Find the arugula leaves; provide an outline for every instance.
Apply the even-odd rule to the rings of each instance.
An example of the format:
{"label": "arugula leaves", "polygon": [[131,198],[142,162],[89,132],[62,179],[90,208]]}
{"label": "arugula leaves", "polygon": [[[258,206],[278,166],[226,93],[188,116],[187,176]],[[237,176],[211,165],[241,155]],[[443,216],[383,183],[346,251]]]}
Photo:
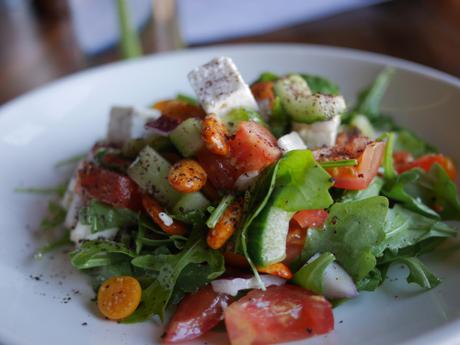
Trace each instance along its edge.
{"label": "arugula leaves", "polygon": [[361,200],[380,195],[380,192],[384,184],[384,180],[380,177],[376,176],[365,190],[346,190],[341,197],[339,201],[343,202]]}
{"label": "arugula leaves", "polygon": [[307,83],[313,94],[314,93],[322,93],[332,95],[340,95],[340,90],[338,85],[323,77],[313,75],[305,74],[300,74]]}
{"label": "arugula leaves", "polygon": [[[428,173],[420,169],[413,169],[398,175],[394,181],[388,181],[383,190],[383,194],[393,200],[401,203],[407,208],[426,216],[439,219],[452,220],[460,220],[460,200],[457,191],[456,185],[452,182],[444,169],[439,164],[434,164]],[[435,208],[438,212],[434,211]]]}
{"label": "arugula leaves", "polygon": [[393,208],[389,210],[385,224],[384,230],[385,234],[385,238],[380,244],[377,251],[382,253],[386,248],[394,252],[400,249],[408,247],[429,238],[438,237],[451,237],[456,235],[456,231],[446,224],[435,219],[429,218],[408,210],[397,204]]}
{"label": "arugula leaves", "polygon": [[288,132],[290,125],[290,119],[288,114],[284,108],[282,104],[280,96],[276,96],[273,102],[271,115],[268,120],[271,132],[273,133],[276,138],[278,138],[284,135]]}
{"label": "arugula leaves", "polygon": [[123,322],[130,323],[143,321],[154,315],[159,315],[163,320],[165,309],[170,300],[177,282],[181,274],[189,264],[201,264],[206,263],[210,267],[206,279],[209,280],[214,279],[221,275],[224,271],[224,259],[220,252],[208,248],[204,240],[198,232],[196,235],[192,234],[184,250],[177,254],[151,255],[138,256],[131,261],[132,265],[148,270],[156,271],[158,273],[157,277],[147,288],[143,290],[141,303],[137,310],[128,318]]}
{"label": "arugula leaves", "polygon": [[231,203],[233,202],[235,198],[233,195],[229,194],[222,198],[218,205],[213,211],[208,219],[206,223],[207,227],[211,229],[215,227],[222,216]]}
{"label": "arugula leaves", "polygon": [[278,163],[279,166],[276,177],[276,194],[274,202],[274,206],[284,210],[292,212],[309,209],[321,209],[329,207],[333,201],[329,193],[329,189],[333,183],[328,173],[316,163],[312,152],[308,150],[295,150],[287,153]]}
{"label": "arugula leaves", "polygon": [[307,258],[316,253],[329,251],[335,255],[338,261],[347,272],[351,275],[355,282],[357,282],[364,278],[375,266],[377,262],[375,255],[375,246],[379,244],[385,237],[384,227],[385,221],[388,211],[388,201],[385,197],[378,196],[360,200],[343,203],[336,203],[331,207],[328,219],[326,223],[324,231],[309,231],[306,240],[306,245],[302,254],[302,258]]}
{"label": "arugula leaves", "polygon": [[397,133],[397,137],[395,143],[395,151],[403,151],[411,153],[415,158],[417,158],[423,155],[430,153],[436,153],[437,149],[420,138],[413,133],[408,130],[399,130]]}
{"label": "arugula leaves", "polygon": [[110,264],[114,264],[124,261],[128,258],[135,258],[135,253],[123,244],[117,242],[104,240],[95,240],[93,241],[88,241],[83,243],[74,251],[70,254],[71,264],[78,269],[85,269],[110,265]]}
{"label": "arugula leaves", "polygon": [[91,232],[93,233],[112,228],[122,228],[131,225],[135,225],[138,219],[138,215],[129,209],[119,208],[113,207],[95,200],[91,200],[88,205],[80,210],[79,220],[82,224],[91,226]]}
{"label": "arugula leaves", "polygon": [[41,220],[40,225],[40,229],[45,230],[51,230],[63,225],[66,217],[67,211],[58,203],[54,201],[50,201],[48,204],[48,211],[46,216]]}
{"label": "arugula leaves", "polygon": [[381,72],[370,86],[359,93],[358,97],[358,101],[354,109],[355,112],[366,115],[367,117],[371,119],[379,117],[380,113],[380,104],[384,94],[395,72],[394,68],[387,68]]}

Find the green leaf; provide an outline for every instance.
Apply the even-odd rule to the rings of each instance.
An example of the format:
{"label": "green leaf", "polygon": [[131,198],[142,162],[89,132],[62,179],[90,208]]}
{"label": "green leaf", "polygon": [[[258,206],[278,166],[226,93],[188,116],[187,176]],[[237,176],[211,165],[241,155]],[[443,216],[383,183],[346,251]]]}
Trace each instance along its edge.
{"label": "green leaf", "polygon": [[278,163],[264,170],[257,180],[255,184],[247,195],[250,197],[245,199],[245,209],[246,217],[241,224],[243,224],[237,232],[235,237],[236,241],[235,245],[236,251],[242,253],[249,263],[253,272],[261,287],[265,287],[249,254],[247,244],[247,233],[250,226],[254,220],[262,211],[266,205],[275,188],[276,179],[279,166]]}
{"label": "green leaf", "polygon": [[340,95],[340,90],[338,85],[323,77],[313,75],[305,74],[301,74],[302,77],[307,83],[313,94],[314,93],[321,93],[333,95]]}
{"label": "green leaf", "polygon": [[416,158],[429,153],[433,153],[437,152],[436,148],[421,139],[413,133],[408,130],[401,130],[397,132],[395,144],[395,151],[404,151],[410,153]]}
{"label": "green leaf", "polygon": [[280,96],[276,96],[273,102],[272,113],[268,120],[270,129],[276,138],[278,138],[284,135],[288,132],[290,124],[290,119],[288,114],[284,108],[282,104]]}
{"label": "green leaf", "polygon": [[191,105],[198,106],[199,104],[196,98],[193,97],[182,93],[178,93],[176,96],[176,98],[177,100],[185,102]]}
{"label": "green leaf", "polygon": [[289,152],[278,162],[279,168],[276,177],[276,194],[274,204],[277,207],[286,211],[296,211],[312,209],[323,209],[329,207],[333,201],[329,193],[329,189],[333,183],[329,175],[322,167],[317,164],[311,151],[307,150],[295,150]]}
{"label": "green leaf", "polygon": [[327,267],[335,260],[335,256],[331,253],[325,252],[313,261],[309,263],[307,263],[295,273],[292,282],[306,289],[314,292],[321,295],[323,294],[323,279],[324,273]]}
{"label": "green leaf", "polygon": [[263,72],[256,81],[255,83],[260,82],[275,81],[279,79],[279,76],[271,72]]}
{"label": "green leaf", "polygon": [[63,183],[58,185],[54,187],[47,187],[39,188],[33,187],[19,188],[15,188],[14,191],[18,193],[38,194],[47,195],[55,195],[59,197],[63,197],[66,191],[67,187],[67,183]]}
{"label": "green leaf", "polygon": [[407,278],[407,283],[416,283],[421,287],[426,289],[430,289],[435,287],[441,283],[440,279],[433,274],[419,259],[415,257],[409,258],[400,258],[394,261],[394,263],[398,263],[407,266],[409,270],[409,274]]}
{"label": "green leaf", "polygon": [[85,269],[115,264],[118,262],[126,260],[126,257],[134,257],[135,253],[121,243],[103,240],[94,240],[85,242],[70,254],[71,264],[78,269]]}
{"label": "green leaf", "polygon": [[384,178],[388,180],[393,180],[397,175],[394,165],[393,155],[394,149],[395,134],[392,132],[387,134],[387,141],[385,147],[383,163],[384,173]]}
{"label": "green leaf", "polygon": [[71,157],[70,158],[59,161],[55,164],[56,169],[57,168],[73,164],[75,164],[84,159],[87,157],[87,153],[82,153],[84,154],[78,154]]}
{"label": "green leaf", "polygon": [[[406,208],[432,218],[448,220],[460,220],[460,201],[456,185],[452,182],[444,169],[437,163],[433,165],[428,173],[420,169],[412,169],[401,174],[393,181],[388,182],[382,191],[384,195],[395,201],[402,203]],[[434,207],[439,213],[433,210]]]}
{"label": "green leaf", "polygon": [[403,208],[401,205],[397,204],[388,212],[384,230],[385,232],[385,238],[380,244],[377,251],[381,253],[386,249],[388,249],[394,252],[400,249],[405,248],[432,237],[451,237],[456,236],[457,231],[446,224],[435,219],[429,218]]}
{"label": "green leaf", "polygon": [[372,119],[378,117],[380,113],[380,104],[383,96],[395,72],[394,68],[387,68],[382,71],[371,85],[360,93],[358,97],[358,101],[355,107],[354,111],[358,113],[363,114],[367,116]]}
{"label": "green leaf", "polygon": [[233,202],[235,198],[233,195],[229,194],[222,198],[218,205],[212,212],[206,223],[207,227],[211,229],[215,227],[229,205]]}
{"label": "green leaf", "polygon": [[356,284],[359,291],[373,291],[382,284],[385,279],[386,275],[386,271],[384,268],[384,272],[378,267],[376,267],[370,271],[367,275]]}
{"label": "green leaf", "polygon": [[301,258],[307,258],[319,252],[331,252],[336,256],[337,260],[347,272],[351,275],[355,282],[357,282],[364,278],[376,265],[376,258],[374,252],[377,245],[384,239],[385,235],[384,229],[385,221],[388,211],[388,200],[384,197],[379,196],[368,198],[363,200],[351,201],[344,203],[336,203],[331,207],[328,219],[326,223],[324,231],[309,231],[307,235],[306,244]]}
{"label": "green leaf", "polygon": [[59,238],[52,242],[38,249],[34,256],[35,259],[40,259],[46,254],[56,250],[58,248],[72,244],[72,242],[70,239],[70,231],[66,230],[62,236],[63,237]]}
{"label": "green leaf", "polygon": [[340,199],[341,203],[342,202],[352,201],[365,199],[379,195],[382,188],[384,184],[384,180],[380,177],[376,176],[365,190],[346,190]]}
{"label": "green leaf", "polygon": [[50,201],[48,204],[48,211],[46,216],[41,221],[40,225],[40,229],[45,230],[50,230],[62,226],[65,220],[67,212],[60,204],[54,201]]}
{"label": "green leaf", "polygon": [[103,230],[114,228],[123,228],[129,225],[135,225],[138,220],[138,215],[130,210],[122,208],[115,208],[106,204],[104,204],[95,200],[91,200],[88,205],[80,210],[79,219],[80,222],[85,225],[90,225],[92,234]]}
{"label": "green leaf", "polygon": [[136,257],[131,261],[134,266],[158,272],[157,279],[152,282],[142,293],[142,301],[136,312],[123,322],[130,323],[143,321],[154,315],[159,315],[163,320],[165,309],[169,302],[179,277],[185,268],[191,264],[206,264],[212,267],[206,279],[215,279],[225,271],[224,262],[222,254],[218,251],[208,248],[200,233],[192,234],[184,250],[177,254],[146,255]]}

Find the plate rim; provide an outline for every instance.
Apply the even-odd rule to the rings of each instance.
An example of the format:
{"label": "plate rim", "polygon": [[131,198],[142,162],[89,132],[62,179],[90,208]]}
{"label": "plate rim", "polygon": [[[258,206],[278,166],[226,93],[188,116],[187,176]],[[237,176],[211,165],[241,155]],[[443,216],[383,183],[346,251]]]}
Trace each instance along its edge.
{"label": "plate rim", "polygon": [[351,48],[317,44],[289,43],[243,43],[241,44],[224,44],[187,48],[174,51],[162,52],[154,53],[136,58],[127,60],[116,61],[101,65],[95,66],[54,79],[42,85],[35,87],[0,105],[0,116],[10,108],[21,102],[37,94],[70,82],[79,78],[83,78],[112,69],[135,64],[146,63],[152,60],[162,59],[166,59],[171,56],[197,54],[208,51],[235,49],[244,50],[262,50],[283,49],[296,50],[300,51],[305,50],[309,50],[316,53],[325,53],[337,57],[344,56],[351,59],[390,66],[426,76],[430,78],[439,80],[460,89],[460,78],[432,67],[404,59],[384,54],[372,52]]}

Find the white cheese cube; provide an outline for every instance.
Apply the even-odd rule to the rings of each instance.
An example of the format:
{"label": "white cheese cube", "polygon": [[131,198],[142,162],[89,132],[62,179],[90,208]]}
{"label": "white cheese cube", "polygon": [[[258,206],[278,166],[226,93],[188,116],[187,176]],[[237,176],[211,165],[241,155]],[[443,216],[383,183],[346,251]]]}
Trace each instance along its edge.
{"label": "white cheese cube", "polygon": [[337,135],[340,124],[340,116],[334,116],[331,120],[316,122],[311,124],[307,124],[295,122],[292,123],[292,127],[294,131],[298,132],[298,133],[308,147],[312,149],[317,148],[326,147],[330,147],[334,145],[336,140]]}
{"label": "white cheese cube", "polygon": [[118,144],[122,144],[130,139],[144,136],[145,132],[145,125],[147,121],[154,119],[160,116],[159,112],[153,109],[135,109],[131,107],[124,107],[114,106],[110,112],[110,118],[108,128],[107,139],[109,143]]}
{"label": "white cheese cube", "polygon": [[223,117],[231,110],[237,108],[243,108],[258,111],[258,106],[249,87],[244,81],[232,60],[227,57],[220,57],[214,59],[207,63],[192,70],[188,75],[189,81],[196,94],[201,105],[207,114],[215,114],[219,117]]}

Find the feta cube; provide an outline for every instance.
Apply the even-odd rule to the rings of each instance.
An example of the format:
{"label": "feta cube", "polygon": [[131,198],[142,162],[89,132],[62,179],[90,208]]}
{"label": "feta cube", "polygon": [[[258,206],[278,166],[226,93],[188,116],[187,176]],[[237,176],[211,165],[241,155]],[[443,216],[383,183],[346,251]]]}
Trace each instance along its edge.
{"label": "feta cube", "polygon": [[340,124],[340,116],[334,116],[331,120],[316,122],[311,124],[307,124],[295,122],[293,122],[292,126],[293,130],[297,132],[309,148],[331,147],[331,146],[335,145],[337,135]]}
{"label": "feta cube", "polygon": [[160,116],[159,112],[153,109],[135,109],[131,107],[126,107],[114,106],[110,112],[110,118],[108,128],[107,139],[109,143],[118,144],[122,144],[130,139],[144,136],[145,132],[145,125],[147,121],[154,119]]}
{"label": "feta cube", "polygon": [[243,108],[258,111],[258,106],[249,87],[244,81],[232,60],[227,57],[218,57],[205,64],[194,69],[188,74],[189,81],[197,96],[200,103],[207,114],[215,114],[219,117],[223,117],[231,110],[237,108]]}

